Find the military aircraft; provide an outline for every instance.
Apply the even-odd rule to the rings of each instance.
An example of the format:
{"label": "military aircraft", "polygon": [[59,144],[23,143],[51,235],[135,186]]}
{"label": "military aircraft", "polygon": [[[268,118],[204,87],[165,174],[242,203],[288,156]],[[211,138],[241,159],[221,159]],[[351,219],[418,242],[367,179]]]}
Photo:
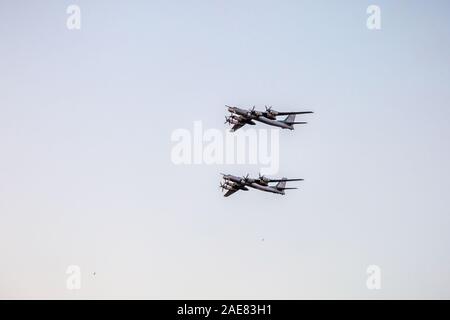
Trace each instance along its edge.
{"label": "military aircraft", "polygon": [[[269,107],[265,106],[265,111],[259,111],[255,110],[255,106],[248,110],[230,106],[226,105],[231,115],[225,118],[225,124],[227,123],[234,126],[230,129],[233,133],[242,127],[247,124],[252,125],[256,125],[255,121],[261,122],[272,126],[279,127],[285,129],[294,130],[294,124],[305,124],[308,122],[295,122],[296,115],[301,114],[306,114],[313,113],[312,111],[290,112],[281,112],[274,110],[270,105]],[[280,120],[275,117],[287,115],[287,116],[284,120]]]}
{"label": "military aircraft", "polygon": [[[221,173],[223,177],[224,181],[220,183],[219,188],[227,191],[224,195],[225,198],[231,195],[240,190],[247,191],[249,190],[248,187],[262,191],[274,193],[284,195],[286,190],[295,189],[299,188],[286,188],[286,182],[293,181],[303,181],[303,179],[289,179],[285,178],[279,179],[271,179],[261,175],[257,178],[250,178],[248,174],[242,177],[226,174]],[[277,184],[273,186],[268,184],[273,182],[277,182]]]}

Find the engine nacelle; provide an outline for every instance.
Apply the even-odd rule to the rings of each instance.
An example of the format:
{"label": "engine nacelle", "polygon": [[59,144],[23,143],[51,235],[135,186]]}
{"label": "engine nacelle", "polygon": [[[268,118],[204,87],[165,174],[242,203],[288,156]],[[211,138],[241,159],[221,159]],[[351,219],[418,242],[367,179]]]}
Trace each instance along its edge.
{"label": "engine nacelle", "polygon": [[226,183],[223,187],[224,189],[228,190],[232,190],[235,189],[231,186],[227,184]]}
{"label": "engine nacelle", "polygon": [[227,185],[231,187],[237,186],[236,185],[236,183],[231,181],[227,181],[226,180],[225,185]]}
{"label": "engine nacelle", "polygon": [[266,116],[270,119],[271,119],[275,120],[277,115],[278,115],[278,112],[273,110],[268,112],[267,112]]}

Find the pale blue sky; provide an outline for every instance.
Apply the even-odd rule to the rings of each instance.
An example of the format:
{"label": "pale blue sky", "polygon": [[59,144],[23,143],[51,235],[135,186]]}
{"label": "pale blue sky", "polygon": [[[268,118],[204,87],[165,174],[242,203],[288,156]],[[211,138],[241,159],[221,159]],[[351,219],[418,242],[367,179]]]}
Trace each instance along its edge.
{"label": "pale blue sky", "polygon": [[[450,126],[450,26],[448,1],[159,1],[0,1],[0,298],[450,298],[450,154],[449,150]],[[299,188],[284,197],[252,191],[224,199],[218,188],[219,172],[257,174],[255,166],[174,166],[170,160],[171,134],[177,128],[191,128],[195,119],[212,128],[223,128],[224,104],[251,105],[271,104],[278,109],[314,109],[308,125],[291,132],[281,131],[281,175],[306,178]],[[70,291],[65,288],[67,265],[80,265],[83,274],[81,291]],[[66,7],[72,3],[81,6],[82,30],[69,32],[66,27]],[[382,30],[372,32],[366,28],[366,7],[372,3],[381,6]],[[366,290],[366,267],[374,263],[382,268],[382,290]]]}

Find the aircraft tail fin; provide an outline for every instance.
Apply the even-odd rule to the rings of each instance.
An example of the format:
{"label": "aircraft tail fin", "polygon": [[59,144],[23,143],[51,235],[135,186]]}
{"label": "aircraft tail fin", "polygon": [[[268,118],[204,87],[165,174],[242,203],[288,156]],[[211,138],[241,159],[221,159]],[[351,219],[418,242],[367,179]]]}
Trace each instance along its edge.
{"label": "aircraft tail fin", "polygon": [[291,124],[295,122],[296,115],[295,114],[292,114],[288,115],[284,121],[287,124]]}
{"label": "aircraft tail fin", "polygon": [[282,178],[280,182],[277,183],[275,187],[279,190],[284,190],[286,186],[286,184],[287,178]]}

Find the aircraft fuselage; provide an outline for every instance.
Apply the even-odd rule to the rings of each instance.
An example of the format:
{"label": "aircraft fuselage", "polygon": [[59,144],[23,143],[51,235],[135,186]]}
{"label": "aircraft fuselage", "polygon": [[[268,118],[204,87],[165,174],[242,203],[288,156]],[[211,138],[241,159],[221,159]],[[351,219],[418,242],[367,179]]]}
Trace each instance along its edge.
{"label": "aircraft fuselage", "polygon": [[263,191],[268,192],[285,195],[283,194],[285,194],[283,190],[279,190],[274,187],[272,187],[267,185],[263,185],[258,181],[260,180],[250,179],[243,179],[243,178],[231,175],[224,175],[224,179],[233,183],[232,187],[236,189],[242,189],[248,186],[249,187]]}
{"label": "aircraft fuselage", "polygon": [[235,107],[229,107],[228,110],[230,112],[236,114],[245,118],[249,118],[252,120],[258,121],[269,125],[279,127],[285,129],[293,130],[294,128],[293,126],[282,121],[269,119],[269,118],[262,116],[260,112],[256,111],[253,115],[250,111],[243,109],[242,109]]}
{"label": "aircraft fuselage", "polygon": [[279,194],[285,195],[284,191],[279,190],[274,187],[266,186],[261,185],[255,182],[252,183],[246,185],[248,185],[248,186],[262,191],[274,193]]}

